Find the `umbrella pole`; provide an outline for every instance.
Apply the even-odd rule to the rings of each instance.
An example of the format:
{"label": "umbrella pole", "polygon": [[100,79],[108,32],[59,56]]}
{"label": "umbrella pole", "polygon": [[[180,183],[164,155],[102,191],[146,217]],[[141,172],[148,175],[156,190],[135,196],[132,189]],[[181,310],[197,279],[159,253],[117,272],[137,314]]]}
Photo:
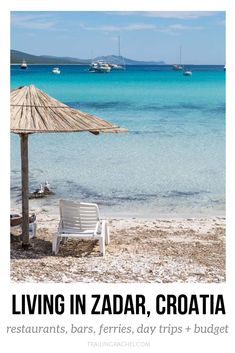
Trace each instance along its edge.
{"label": "umbrella pole", "polygon": [[22,246],[26,250],[29,246],[29,202],[28,198],[29,194],[28,183],[28,134],[22,134],[20,135],[21,139],[21,174],[22,196],[22,235],[23,239]]}

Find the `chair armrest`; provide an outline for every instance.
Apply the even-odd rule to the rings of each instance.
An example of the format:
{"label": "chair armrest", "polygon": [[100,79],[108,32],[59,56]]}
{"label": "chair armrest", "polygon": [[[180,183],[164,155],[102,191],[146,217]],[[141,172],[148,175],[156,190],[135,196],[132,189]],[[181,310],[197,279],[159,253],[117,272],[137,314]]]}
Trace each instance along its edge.
{"label": "chair armrest", "polygon": [[96,225],[95,232],[93,233],[97,234],[101,234],[102,230],[101,225],[101,221],[98,221]]}
{"label": "chair armrest", "polygon": [[62,221],[60,219],[57,229],[57,231],[59,234],[62,228]]}

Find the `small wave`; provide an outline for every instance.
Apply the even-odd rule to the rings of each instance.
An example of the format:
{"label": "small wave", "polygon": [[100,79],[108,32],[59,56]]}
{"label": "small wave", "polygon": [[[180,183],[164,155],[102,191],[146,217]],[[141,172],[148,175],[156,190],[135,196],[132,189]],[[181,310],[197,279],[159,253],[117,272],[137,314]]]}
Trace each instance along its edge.
{"label": "small wave", "polygon": [[10,190],[13,191],[21,191],[21,188],[18,186],[11,186]]}
{"label": "small wave", "polygon": [[162,195],[162,197],[166,198],[179,197],[192,197],[204,194],[208,194],[209,192],[204,190],[200,191],[182,191],[172,190]]}
{"label": "small wave", "polygon": [[65,103],[69,106],[76,109],[86,110],[87,109],[93,109],[97,110],[110,109],[118,108],[118,111],[123,110],[129,109],[131,104],[130,102],[116,101],[109,101],[107,102],[73,102]]}

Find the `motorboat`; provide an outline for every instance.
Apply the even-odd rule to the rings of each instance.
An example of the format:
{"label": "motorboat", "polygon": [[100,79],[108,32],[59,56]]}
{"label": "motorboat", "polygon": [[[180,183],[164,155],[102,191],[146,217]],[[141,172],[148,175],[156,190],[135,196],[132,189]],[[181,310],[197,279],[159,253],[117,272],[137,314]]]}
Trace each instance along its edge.
{"label": "motorboat", "polygon": [[27,64],[25,60],[23,60],[21,65],[20,68],[23,69],[27,69],[28,65],[27,67]]}
{"label": "motorboat", "polygon": [[56,68],[53,68],[52,73],[56,74],[60,74],[60,69],[58,67],[54,67]]}
{"label": "motorboat", "polygon": [[185,76],[192,76],[192,71],[188,69],[184,69],[183,74]]}
{"label": "motorboat", "polygon": [[109,64],[109,65],[111,68],[111,70],[124,70],[124,67],[122,65],[114,64]]}
{"label": "motorboat", "polygon": [[101,63],[99,66],[98,70],[100,70],[102,72],[107,73],[111,71],[111,68],[109,64],[105,63]]}
{"label": "motorboat", "polygon": [[95,72],[98,68],[98,62],[93,62],[90,64],[89,71],[91,72]]}

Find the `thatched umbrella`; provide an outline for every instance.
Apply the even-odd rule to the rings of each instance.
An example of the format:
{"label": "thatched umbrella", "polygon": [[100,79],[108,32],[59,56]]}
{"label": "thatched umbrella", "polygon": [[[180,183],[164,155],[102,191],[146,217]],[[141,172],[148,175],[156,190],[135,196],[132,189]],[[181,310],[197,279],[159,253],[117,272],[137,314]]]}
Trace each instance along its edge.
{"label": "thatched umbrella", "polygon": [[11,91],[11,132],[19,134],[21,139],[21,172],[22,194],[22,229],[23,239],[22,246],[26,249],[29,245],[29,226],[28,222],[29,216],[29,211],[28,162],[28,134],[35,133],[48,133],[71,132],[81,132],[85,131],[90,132],[96,135],[100,132],[123,132],[128,130],[121,128],[95,116],[72,108],[51,97],[33,85],[20,87]]}

